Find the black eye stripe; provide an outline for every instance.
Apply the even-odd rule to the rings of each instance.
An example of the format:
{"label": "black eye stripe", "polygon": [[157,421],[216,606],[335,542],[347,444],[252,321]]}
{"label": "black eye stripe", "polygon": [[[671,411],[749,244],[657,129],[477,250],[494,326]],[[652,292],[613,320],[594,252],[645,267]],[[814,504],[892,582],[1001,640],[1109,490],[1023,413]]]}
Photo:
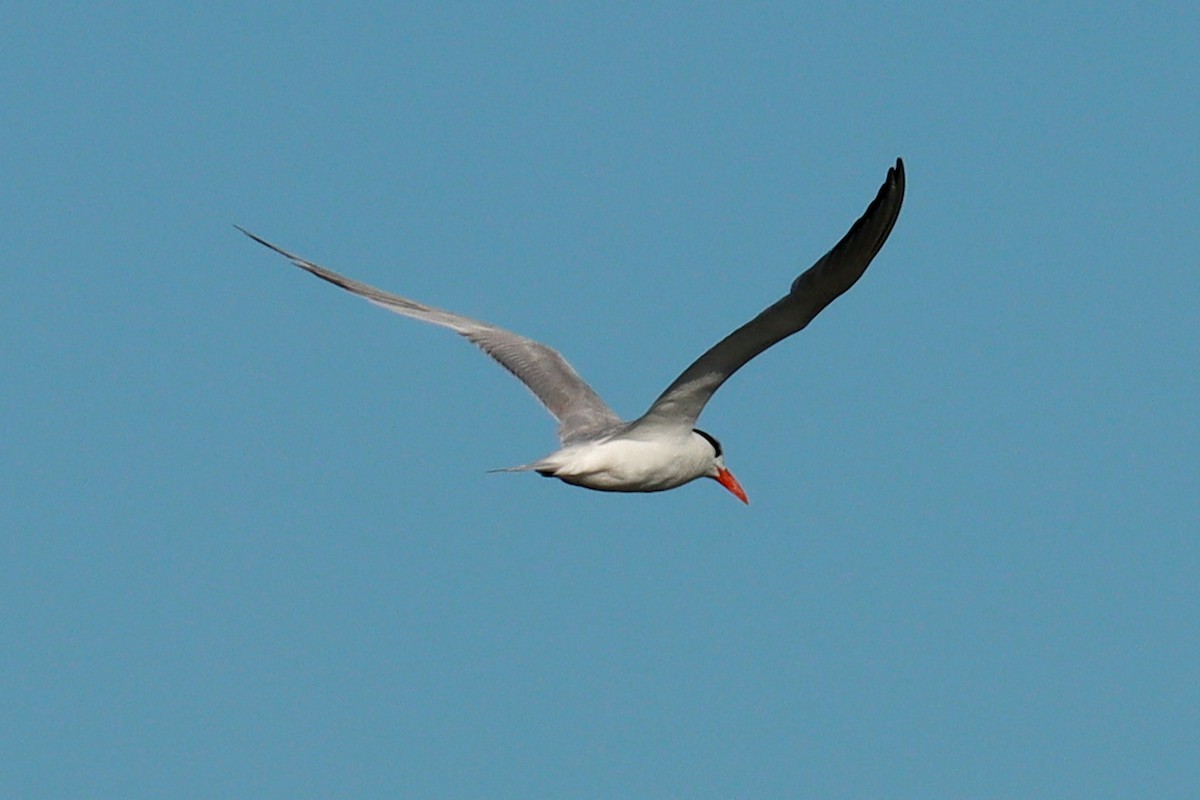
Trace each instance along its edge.
{"label": "black eye stripe", "polygon": [[704,431],[698,429],[694,429],[694,432],[704,438],[713,448],[717,457],[722,456],[722,447],[720,443],[716,438]]}

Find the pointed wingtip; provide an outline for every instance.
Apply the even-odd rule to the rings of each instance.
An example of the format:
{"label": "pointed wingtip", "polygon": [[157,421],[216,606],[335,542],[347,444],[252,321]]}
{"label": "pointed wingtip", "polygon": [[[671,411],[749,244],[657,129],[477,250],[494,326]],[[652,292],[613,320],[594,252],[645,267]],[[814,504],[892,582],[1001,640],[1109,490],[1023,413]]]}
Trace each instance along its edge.
{"label": "pointed wingtip", "polygon": [[260,244],[278,252],[279,248],[275,246],[243,227],[237,224],[233,224],[233,227],[244,235]]}
{"label": "pointed wingtip", "polygon": [[233,227],[254,241],[292,261],[296,265],[311,272],[315,271],[311,267],[315,266],[296,255],[270,242],[251,232],[239,225],[234,224]]}

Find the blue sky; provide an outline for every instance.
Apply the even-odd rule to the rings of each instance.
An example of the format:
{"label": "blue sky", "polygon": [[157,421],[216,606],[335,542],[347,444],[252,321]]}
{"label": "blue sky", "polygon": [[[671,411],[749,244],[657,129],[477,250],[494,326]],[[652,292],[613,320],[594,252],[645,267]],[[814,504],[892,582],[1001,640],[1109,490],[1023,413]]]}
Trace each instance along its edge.
{"label": "blue sky", "polygon": [[[6,797],[828,797],[1013,798],[1194,797],[1200,780],[1200,544],[1200,401],[1197,8],[1194,3],[850,6],[605,4],[266,6],[167,3],[119,8],[21,4],[0,25],[1,218],[7,278],[0,300],[0,634],[0,794]],[[751,497],[748,508],[707,480],[655,496],[600,495],[527,475],[485,474],[554,449],[553,423],[516,382],[452,334],[387,314],[306,276],[235,232],[235,223],[360,280],[513,328],[557,346],[622,415],[636,416],[695,355],[779,296],[863,211],[896,155],[906,158],[909,194],[894,234],[863,280],[805,331],[758,358],[724,387],[702,417]]]}

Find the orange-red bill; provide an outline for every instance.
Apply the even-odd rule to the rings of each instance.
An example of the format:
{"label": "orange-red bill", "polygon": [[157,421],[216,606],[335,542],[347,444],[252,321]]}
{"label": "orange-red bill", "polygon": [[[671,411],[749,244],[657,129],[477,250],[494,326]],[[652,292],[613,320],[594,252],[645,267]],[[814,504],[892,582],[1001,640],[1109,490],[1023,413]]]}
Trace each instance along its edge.
{"label": "orange-red bill", "polygon": [[721,468],[717,475],[716,480],[745,504],[749,504],[748,498],[745,492],[739,483],[728,469]]}

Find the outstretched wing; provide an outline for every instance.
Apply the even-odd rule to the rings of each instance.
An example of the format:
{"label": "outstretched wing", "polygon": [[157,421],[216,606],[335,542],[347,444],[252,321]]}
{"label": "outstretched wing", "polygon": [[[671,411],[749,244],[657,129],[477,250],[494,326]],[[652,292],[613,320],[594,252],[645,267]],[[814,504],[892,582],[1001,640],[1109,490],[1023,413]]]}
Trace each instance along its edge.
{"label": "outstretched wing", "polygon": [[897,159],[876,197],[839,243],[794,281],[788,294],[712,347],[688,367],[654,402],[644,416],[637,421],[637,425],[693,425],[715,391],[736,371],[764,350],[804,328],[815,316],[859,279],[885,242],[897,219],[904,195],[905,181],[903,162]]}
{"label": "outstretched wing", "polygon": [[348,278],[297,256],[236,225],[240,231],[255,241],[287,258],[296,266],[390,311],[451,329],[471,341],[524,383],[559,422],[558,435],[564,443],[599,433],[621,423],[620,419],[557,351],[541,343],[489,324],[401,297]]}

